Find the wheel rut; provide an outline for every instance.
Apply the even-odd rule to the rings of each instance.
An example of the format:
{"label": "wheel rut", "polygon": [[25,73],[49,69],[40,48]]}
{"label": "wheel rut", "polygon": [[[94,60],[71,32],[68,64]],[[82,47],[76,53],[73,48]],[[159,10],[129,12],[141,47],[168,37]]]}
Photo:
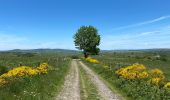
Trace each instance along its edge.
{"label": "wheel rut", "polygon": [[71,66],[70,70],[68,74],[65,78],[65,82],[64,83],[63,88],[59,94],[56,98],[56,100],[80,100],[80,82],[79,75],[79,71],[78,67],[77,62],[76,60],[72,60],[71,65]]}
{"label": "wheel rut", "polygon": [[88,65],[87,67],[83,62],[79,61],[79,62],[81,66],[86,72],[88,74],[92,81],[96,86],[98,90],[100,97],[101,95],[101,100],[120,100],[118,96],[110,90],[106,84],[97,76],[99,75],[96,75],[89,67],[88,69]]}

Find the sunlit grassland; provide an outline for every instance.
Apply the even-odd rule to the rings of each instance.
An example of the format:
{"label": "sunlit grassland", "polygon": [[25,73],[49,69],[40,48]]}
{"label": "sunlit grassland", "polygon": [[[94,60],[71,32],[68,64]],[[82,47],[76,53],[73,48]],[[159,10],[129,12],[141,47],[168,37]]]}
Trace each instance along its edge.
{"label": "sunlit grassland", "polygon": [[[139,63],[144,65],[148,68],[152,69],[153,68],[157,68],[161,69],[164,73],[167,79],[170,79],[170,52],[145,52],[139,51],[137,52],[119,52],[107,53],[103,53],[98,56],[94,56],[95,58],[104,63],[110,66],[111,67],[116,67],[118,68],[124,66],[130,65],[135,63]],[[158,59],[157,56],[160,56]]]}
{"label": "sunlit grassland", "polygon": [[40,63],[44,63],[45,62],[49,64],[49,70],[47,74],[38,75],[30,77],[21,77],[8,79],[10,80],[10,83],[2,87],[0,87],[0,100],[17,100],[15,99],[24,100],[49,100],[54,98],[57,94],[61,88],[62,83],[63,85],[65,74],[66,76],[68,69],[69,71],[70,58],[67,57],[67,55],[61,55],[57,53],[43,53],[45,54],[37,53],[34,54],[30,53],[0,53],[0,68],[2,68],[4,72],[1,73],[1,74],[13,68],[13,67],[17,67],[23,65],[34,67],[38,66]]}
{"label": "sunlit grassland", "polygon": [[[85,61],[88,66],[92,69],[108,83],[108,85],[112,90],[117,92],[127,99],[134,100],[138,99],[139,100],[149,100],[153,99],[162,100],[169,100],[170,98],[169,93],[170,95],[170,91],[162,86],[156,86],[149,83],[148,79],[143,79],[137,80],[139,79],[132,80],[126,79],[119,77],[115,74],[115,71],[122,67],[125,67],[131,65],[135,63],[139,63],[145,65],[148,70],[150,70],[156,68],[157,68],[163,71],[165,75],[165,81],[169,81],[170,79],[170,71],[169,73],[170,67],[170,63],[169,52],[160,52],[162,53],[156,52],[143,52],[139,51],[141,52],[117,52],[107,53],[103,53],[97,56],[93,56],[93,58],[96,58],[100,63],[101,64],[97,64],[89,63]],[[102,66],[107,65],[108,67],[108,69],[106,69]]]}

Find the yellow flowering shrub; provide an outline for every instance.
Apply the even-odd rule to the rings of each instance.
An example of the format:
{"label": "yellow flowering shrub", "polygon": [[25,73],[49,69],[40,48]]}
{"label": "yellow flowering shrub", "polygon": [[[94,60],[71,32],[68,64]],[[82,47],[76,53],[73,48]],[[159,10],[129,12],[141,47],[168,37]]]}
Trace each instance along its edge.
{"label": "yellow flowering shrub", "polygon": [[15,68],[0,76],[1,77],[5,77],[5,78],[18,76],[31,75],[36,75],[38,71],[37,70],[27,66],[23,66]]}
{"label": "yellow flowering shrub", "polygon": [[140,64],[133,64],[133,65],[125,67],[126,68],[121,68],[116,71],[116,74],[123,77],[129,79],[142,78],[146,78],[150,75],[147,74],[149,73],[145,71],[146,67],[144,65]]}
{"label": "yellow flowering shrub", "polygon": [[151,83],[155,85],[159,85],[160,83],[163,79],[162,79],[158,77],[154,78],[151,78]]}
{"label": "yellow flowering shrub", "polygon": [[149,74],[151,78],[151,80],[150,80],[152,84],[159,85],[165,78],[164,74],[161,70],[156,68],[157,69],[152,69]]}
{"label": "yellow flowering shrub", "polygon": [[43,63],[42,65],[41,63],[39,67],[37,67],[38,72],[41,73],[47,73],[48,69],[48,65],[49,66],[47,63]]}
{"label": "yellow flowering shrub", "polygon": [[138,78],[147,78],[149,76],[148,72],[144,71],[140,73],[139,72]]}
{"label": "yellow flowering shrub", "polygon": [[42,63],[44,64],[39,64],[41,65],[36,68],[34,68],[26,66],[22,66],[14,68],[6,73],[2,74],[0,77],[0,86],[1,86],[7,83],[7,80],[6,82],[5,78],[16,77],[30,76],[34,76],[34,75],[47,73],[48,69],[48,66],[50,66],[46,63]]}
{"label": "yellow flowering shrub", "polygon": [[149,98],[150,99],[168,100],[169,100],[170,96],[170,82],[166,82],[166,80],[163,71],[162,71],[159,69],[146,69],[146,67],[144,65],[140,64],[133,64],[133,65],[122,68],[119,69],[114,72],[120,77],[117,78],[121,81],[118,81],[119,88],[128,93],[129,93],[132,98],[137,98],[142,99],[144,100]]}
{"label": "yellow flowering shrub", "polygon": [[137,64],[134,64],[131,66],[128,67],[132,70],[138,71],[142,71],[146,69],[146,67],[144,65],[136,63]]}
{"label": "yellow flowering shrub", "polygon": [[150,72],[150,76],[153,78],[157,77],[160,78],[164,79],[165,78],[164,74],[161,70],[156,68],[157,69],[152,69]]}
{"label": "yellow flowering shrub", "polygon": [[164,82],[165,77],[163,72],[159,69],[153,69],[149,71],[147,71],[145,66],[141,64],[133,64],[133,65],[125,67],[126,68],[121,68],[116,71],[115,73],[118,75],[123,77],[127,79],[135,79],[140,78],[138,79],[143,78],[149,78],[149,82],[152,84],[157,85],[159,85]]}
{"label": "yellow flowering shrub", "polygon": [[85,60],[91,63],[94,63],[99,64],[99,61],[90,57],[86,58],[85,59]]}
{"label": "yellow flowering shrub", "polygon": [[170,82],[166,83],[164,87],[166,88],[170,88]]}
{"label": "yellow flowering shrub", "polygon": [[7,82],[5,79],[1,78],[0,79],[0,86],[4,86]]}

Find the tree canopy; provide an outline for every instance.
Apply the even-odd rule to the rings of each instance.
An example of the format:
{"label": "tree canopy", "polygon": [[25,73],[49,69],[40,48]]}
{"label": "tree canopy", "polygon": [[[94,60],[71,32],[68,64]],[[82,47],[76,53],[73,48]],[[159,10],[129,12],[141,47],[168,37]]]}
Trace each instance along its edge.
{"label": "tree canopy", "polygon": [[99,36],[98,31],[95,27],[91,26],[81,26],[78,30],[74,36],[74,40],[75,38],[74,42],[77,49],[82,50],[84,51],[85,55],[88,54],[97,55],[99,53],[100,49],[98,47],[100,43],[100,34]]}

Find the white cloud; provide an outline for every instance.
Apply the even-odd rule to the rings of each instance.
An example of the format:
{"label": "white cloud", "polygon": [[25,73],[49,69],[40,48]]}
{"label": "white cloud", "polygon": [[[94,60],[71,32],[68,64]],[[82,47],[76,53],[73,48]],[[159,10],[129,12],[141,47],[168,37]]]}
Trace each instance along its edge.
{"label": "white cloud", "polygon": [[68,41],[64,42],[60,42],[52,41],[50,42],[41,42],[37,44],[35,44],[35,48],[49,48],[53,49],[57,48],[64,49],[75,49],[74,46],[75,48],[74,43]]}
{"label": "white cloud", "polygon": [[12,35],[6,34],[0,34],[0,41],[1,39],[0,43],[14,43],[26,40],[28,40],[24,37],[20,37]]}
{"label": "white cloud", "polygon": [[111,30],[116,30],[128,28],[132,28],[133,27],[145,25],[157,22],[162,20],[169,19],[170,17],[170,15],[166,16],[161,16],[161,17],[150,20],[138,23],[130,25],[118,27]]}
{"label": "white cloud", "polygon": [[152,31],[148,32],[143,32],[139,34],[141,35],[148,35],[157,34],[161,32],[159,31]]}
{"label": "white cloud", "polygon": [[106,35],[102,37],[101,46],[99,46],[103,49],[138,49],[155,48],[170,48],[169,43],[170,45],[170,31],[169,26],[167,27],[168,26],[160,28],[159,29],[150,31],[135,33],[130,33],[114,35]]}
{"label": "white cloud", "polygon": [[0,41],[1,39],[0,44],[0,50],[7,50],[17,48],[25,46],[21,44],[25,41],[27,41],[27,38],[23,37],[21,37],[9,34],[0,33]]}
{"label": "white cloud", "polygon": [[53,49],[57,48],[66,49],[76,49],[73,47],[75,47],[73,42],[69,40],[70,41],[53,41],[45,40],[41,41],[41,40],[36,41],[38,40],[35,41],[31,38],[19,36],[17,35],[8,34],[4,34],[4,32],[2,33],[0,33],[0,50],[4,50],[19,49],[30,49],[45,48],[49,48]]}
{"label": "white cloud", "polygon": [[152,20],[140,23],[136,24],[139,25],[143,25],[152,23],[160,21],[166,19],[170,18],[169,14],[168,16],[163,16]]}

